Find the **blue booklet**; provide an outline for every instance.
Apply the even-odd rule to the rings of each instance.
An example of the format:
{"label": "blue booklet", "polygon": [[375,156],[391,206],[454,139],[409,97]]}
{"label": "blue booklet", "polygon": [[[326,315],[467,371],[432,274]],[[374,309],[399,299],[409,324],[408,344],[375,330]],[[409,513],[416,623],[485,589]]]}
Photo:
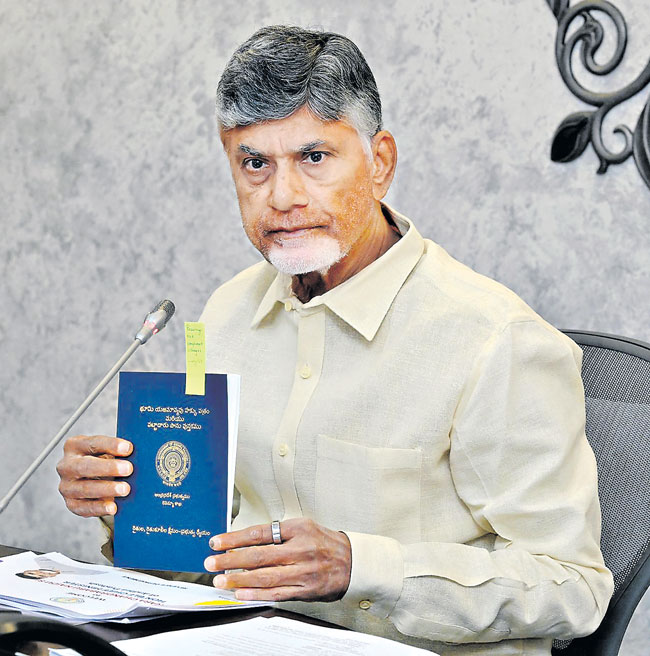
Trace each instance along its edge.
{"label": "blue booklet", "polygon": [[205,572],[203,560],[212,553],[208,543],[211,536],[228,530],[231,509],[239,393],[239,377],[223,374],[206,374],[205,395],[185,395],[185,373],[121,372],[119,376],[117,435],[132,442],[135,448],[129,459],[133,463],[134,473],[126,479],[131,486],[130,495],[117,500],[118,511],[115,517],[114,562],[117,567],[193,572]]}

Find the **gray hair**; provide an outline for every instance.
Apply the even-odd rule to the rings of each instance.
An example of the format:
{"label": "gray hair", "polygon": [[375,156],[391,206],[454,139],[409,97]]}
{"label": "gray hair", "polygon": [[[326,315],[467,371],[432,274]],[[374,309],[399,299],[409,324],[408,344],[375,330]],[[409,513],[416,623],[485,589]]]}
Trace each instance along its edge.
{"label": "gray hair", "polygon": [[221,128],[226,130],[238,127],[286,118],[305,105],[317,117],[325,121],[345,119],[363,136],[369,139],[382,129],[381,102],[374,77],[362,53],[352,41],[338,34],[309,30],[291,26],[278,25],[261,28],[236,50],[226,66],[217,87],[217,118]]}

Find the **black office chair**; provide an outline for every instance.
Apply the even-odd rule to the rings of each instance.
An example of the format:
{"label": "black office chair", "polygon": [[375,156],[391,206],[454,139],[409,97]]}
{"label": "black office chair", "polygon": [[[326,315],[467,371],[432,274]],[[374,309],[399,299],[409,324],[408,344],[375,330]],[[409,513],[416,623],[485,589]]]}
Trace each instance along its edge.
{"label": "black office chair", "polygon": [[616,656],[632,614],[650,584],[650,345],[632,339],[590,332],[566,330],[566,334],[581,346],[584,353],[582,375],[586,398],[586,434],[598,460],[599,494],[602,511],[602,529],[601,546],[606,564],[614,574],[615,590],[607,612],[598,630],[590,636],[572,641],[554,641],[553,655],[561,656]]}
{"label": "black office chair", "polygon": [[126,656],[123,652],[102,639],[93,635],[80,627],[70,625],[60,621],[44,619],[16,613],[1,613],[0,618],[0,656],[12,656],[26,643],[37,642],[52,643],[73,649],[83,656]]}

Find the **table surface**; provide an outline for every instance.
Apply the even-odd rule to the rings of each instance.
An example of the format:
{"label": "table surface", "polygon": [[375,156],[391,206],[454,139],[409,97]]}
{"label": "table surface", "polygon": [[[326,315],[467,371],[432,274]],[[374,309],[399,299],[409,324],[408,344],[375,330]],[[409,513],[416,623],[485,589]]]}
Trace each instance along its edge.
{"label": "table surface", "polygon": [[[123,639],[141,637],[171,631],[183,629],[217,625],[250,619],[261,616],[268,617],[284,617],[321,626],[336,628],[345,628],[339,626],[296,613],[272,607],[258,607],[251,609],[234,609],[193,612],[179,612],[164,616],[136,622],[132,624],[119,624],[112,622],[92,622],[81,625],[87,631],[110,642]],[[0,557],[11,555],[25,551],[24,549],[0,545]],[[14,609],[0,609],[0,613],[16,613]]]}

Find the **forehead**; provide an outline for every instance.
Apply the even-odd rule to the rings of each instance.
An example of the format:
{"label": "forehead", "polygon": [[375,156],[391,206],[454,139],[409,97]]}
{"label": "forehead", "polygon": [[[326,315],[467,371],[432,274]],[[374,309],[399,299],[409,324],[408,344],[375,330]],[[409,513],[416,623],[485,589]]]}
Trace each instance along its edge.
{"label": "forehead", "polygon": [[301,108],[289,117],[260,124],[233,128],[221,132],[221,139],[227,154],[234,156],[253,153],[271,156],[280,156],[317,148],[322,146],[337,150],[356,145],[355,140],[361,145],[361,139],[356,129],[343,120],[325,121],[315,116],[307,108]]}

